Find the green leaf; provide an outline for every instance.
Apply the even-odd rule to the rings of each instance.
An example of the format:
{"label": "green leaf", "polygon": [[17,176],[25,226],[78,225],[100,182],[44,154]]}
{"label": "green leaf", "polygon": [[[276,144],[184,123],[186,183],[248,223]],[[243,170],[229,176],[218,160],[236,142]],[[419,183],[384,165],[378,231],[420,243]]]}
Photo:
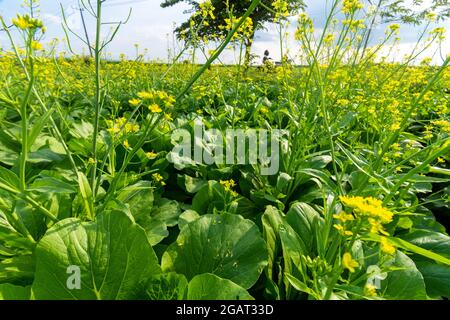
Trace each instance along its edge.
{"label": "green leaf", "polygon": [[151,217],[156,220],[163,221],[167,226],[172,227],[177,225],[179,217],[181,213],[181,210],[177,201],[161,198],[156,202],[154,207],[151,212]]}
{"label": "green leaf", "polygon": [[166,273],[162,274],[159,274],[151,277],[147,283],[145,291],[148,297],[148,299],[157,301],[162,300],[183,300],[185,295],[186,290],[188,285],[188,281],[184,275],[173,273]]}
{"label": "green leaf", "polygon": [[151,210],[153,206],[154,198],[153,192],[154,188],[150,181],[141,181],[137,183],[123,188],[117,196],[117,200],[129,205],[129,209],[136,221],[139,221],[139,219],[148,215]]}
{"label": "green leaf", "polygon": [[183,274],[190,279],[199,274],[212,273],[224,278],[229,279],[246,289],[255,284],[267,262],[267,251],[265,243],[256,225],[252,222],[237,215],[226,214],[222,215],[205,215],[185,226],[181,231],[175,243],[171,244],[162,257],[162,267],[165,272],[173,271]]}
{"label": "green leaf", "polygon": [[73,186],[67,183],[55,178],[49,177],[40,178],[35,180],[32,185],[27,190],[47,193],[74,193],[78,190]]}
{"label": "green leaf", "polygon": [[213,274],[206,273],[201,275],[195,276],[190,282],[188,286],[187,299],[190,300],[254,300],[252,296],[243,288],[231,281],[226,279],[223,279]]}
{"label": "green leaf", "polygon": [[196,193],[203,187],[209,183],[205,180],[196,178],[186,175],[179,175],[177,180],[180,186],[185,188],[184,189],[188,192],[194,194]]}
{"label": "green leaf", "polygon": [[[418,246],[417,246],[402,239],[394,237],[389,237],[389,241],[395,246],[411,252],[430,259],[450,266],[450,260],[444,256]],[[373,234],[369,234],[362,239],[364,240],[368,240],[372,241],[381,242],[381,236]]]}
{"label": "green leaf", "polygon": [[302,240],[306,247],[307,253],[313,251],[314,241],[314,235],[316,234],[316,230],[321,230],[324,221],[320,214],[314,209],[306,203],[294,203],[291,207],[286,216],[286,220],[289,224],[296,232]]}
{"label": "green leaf", "polygon": [[7,283],[4,284],[0,284],[0,300],[29,300],[30,298],[30,290],[31,286],[23,287],[14,285]]}
{"label": "green leaf", "polygon": [[446,258],[450,259],[450,237],[442,233],[437,232],[429,230],[414,230],[401,238],[415,245],[433,252],[441,255]]}
{"label": "green leaf", "polygon": [[186,225],[195,220],[199,218],[200,216],[196,211],[192,210],[185,210],[179,217],[178,222],[178,226],[180,230]]}
{"label": "green leaf", "polygon": [[[299,276],[298,268],[301,264],[301,257],[306,254],[307,250],[305,245],[302,240],[299,236],[292,228],[289,224],[285,223],[279,227],[279,234],[282,246],[282,252],[284,264],[284,272],[291,275],[295,276]],[[284,277],[284,282],[286,289],[286,296],[289,298],[291,292],[290,283],[288,279]]]}
{"label": "green leaf", "polygon": [[15,173],[0,166],[0,188],[10,191],[16,192],[20,189],[19,186],[20,184],[19,179]]}
{"label": "green leaf", "polygon": [[226,193],[222,186],[218,182],[214,181],[209,181],[207,185],[203,186],[196,194],[193,199],[192,204],[192,209],[200,214],[204,214],[213,213],[214,208],[218,210],[223,210],[225,202],[226,197]]}
{"label": "green leaf", "polygon": [[39,135],[42,131],[51,115],[55,112],[53,107],[47,110],[44,114],[39,116],[37,122],[36,120],[34,124],[29,132],[28,143],[28,149],[30,150]]}
{"label": "green leaf", "polygon": [[177,201],[161,198],[155,199],[153,192],[154,188],[150,182],[145,181],[141,181],[133,185],[124,188],[117,197],[117,199],[126,204],[127,204],[137,224],[143,227],[152,246],[156,245],[169,235],[168,227],[172,227],[177,225],[181,210]]}
{"label": "green leaf", "polygon": [[268,261],[267,274],[270,280],[273,276],[274,264],[276,259],[281,248],[281,243],[278,230],[283,223],[283,218],[282,214],[279,210],[272,206],[268,206],[262,217],[263,233],[263,237],[266,242],[268,250]]}
{"label": "green leaf", "polygon": [[313,296],[316,299],[320,299],[320,297],[311,289],[305,284],[298,279],[293,276],[289,274],[285,274],[286,277],[291,285],[297,290],[308,294],[309,295]]}
{"label": "green leaf", "polygon": [[[423,276],[426,284],[427,293],[431,296],[438,297],[442,296],[446,297],[450,297],[450,266],[438,264],[431,260],[416,255],[412,257]],[[403,236],[403,239],[422,248],[429,250],[446,258],[450,258],[450,237],[445,234],[429,230],[415,230]]]}
{"label": "green leaf", "polygon": [[397,250],[395,258],[391,266],[395,268],[388,273],[388,277],[381,283],[382,287],[383,297],[390,299],[401,300],[418,300],[427,299],[424,280],[422,275],[412,260],[402,252],[398,251]]}
{"label": "green leaf", "polygon": [[428,261],[417,261],[416,264],[417,267],[423,276],[426,285],[426,289],[429,296],[436,297],[445,297],[450,298],[450,266],[441,265]]}
{"label": "green leaf", "polygon": [[49,149],[40,149],[40,150],[33,152],[29,153],[27,162],[31,163],[36,164],[46,163],[59,162],[63,160],[63,155],[55,152]]}
{"label": "green leaf", "polygon": [[87,178],[83,173],[79,172],[78,173],[78,184],[80,192],[79,193],[83,201],[85,211],[90,219],[93,220],[94,216],[93,199],[93,195],[89,182]]}
{"label": "green leaf", "polygon": [[[139,283],[153,275],[160,273],[160,268],[156,256],[147,239],[144,230],[130,220],[126,214],[116,211],[100,213],[95,222],[82,222],[77,219],[67,219],[58,223],[49,230],[39,243],[36,249],[36,267],[35,280],[32,287],[33,296],[37,299],[103,299],[107,300],[120,299],[133,299],[139,297]],[[67,285],[70,281],[68,270],[72,265],[80,269],[81,289],[69,289]]]}

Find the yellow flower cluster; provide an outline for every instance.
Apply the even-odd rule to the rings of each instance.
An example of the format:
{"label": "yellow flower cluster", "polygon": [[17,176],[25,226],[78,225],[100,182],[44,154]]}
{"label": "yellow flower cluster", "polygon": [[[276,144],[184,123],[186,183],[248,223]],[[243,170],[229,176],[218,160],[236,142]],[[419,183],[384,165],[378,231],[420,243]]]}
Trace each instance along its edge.
{"label": "yellow flower cluster", "polygon": [[385,235],[381,237],[380,247],[382,251],[388,254],[394,254],[396,250],[394,246],[389,241],[387,237],[389,235],[384,229],[383,225],[393,221],[393,213],[388,209],[383,207],[381,201],[372,197],[348,196],[341,196],[340,200],[344,206],[352,209],[352,213],[342,212],[333,216],[340,223],[333,226],[344,236],[352,236],[356,232],[358,233],[366,231],[371,233]]}
{"label": "yellow flower cluster", "polygon": [[363,4],[358,0],[343,0],[343,6],[342,10],[344,13],[349,14],[353,13],[358,10],[363,8]]}
{"label": "yellow flower cluster", "polygon": [[199,11],[203,18],[206,19],[211,18],[209,19],[215,20],[216,18],[214,12],[215,8],[212,3],[211,0],[207,0],[199,4],[200,10],[201,11]]}
{"label": "yellow flower cluster", "polygon": [[[249,17],[246,18],[246,19],[238,29],[236,33],[233,36],[232,40],[236,40],[243,37],[244,38],[250,38],[254,32],[254,27],[253,20]],[[241,17],[230,17],[232,18],[228,18],[224,19],[225,25],[220,25],[219,28],[220,30],[224,30],[228,31],[232,30],[235,26],[241,19]]]}
{"label": "yellow flower cluster", "polygon": [[302,14],[299,14],[297,22],[298,26],[295,32],[295,39],[301,41],[304,35],[308,34],[312,34],[314,31],[314,27],[312,19],[306,14],[304,13],[300,13]]}
{"label": "yellow flower cluster", "polygon": [[290,14],[289,9],[289,5],[287,1],[283,0],[276,0],[272,2],[272,6],[276,12],[275,18],[274,21],[276,22],[283,18],[285,18],[289,17]]}
{"label": "yellow flower cluster", "polygon": [[45,29],[43,23],[38,19],[30,17],[27,13],[27,15],[19,15],[14,19],[12,19],[12,21],[13,25],[22,30],[28,30],[28,29],[32,30],[41,29],[45,33]]}
{"label": "yellow flower cluster", "polygon": [[392,212],[382,206],[382,201],[378,199],[371,197],[349,196],[341,196],[340,201],[346,206],[353,209],[353,212],[358,216],[366,216],[380,221],[381,223],[386,224],[392,222],[393,214]]}
{"label": "yellow flower cluster", "polygon": [[164,186],[167,184],[164,181],[164,179],[161,174],[157,173],[153,173],[155,174],[152,174],[152,177],[154,181],[162,186]]}
{"label": "yellow flower cluster", "polygon": [[238,195],[239,194],[232,189],[236,186],[236,182],[232,179],[229,180],[220,180],[220,184],[223,186],[225,190],[229,192],[233,197],[237,197]]}
{"label": "yellow flower cluster", "polygon": [[442,119],[440,120],[438,120],[432,121],[432,124],[436,126],[440,127],[443,132],[450,134],[450,121]]}
{"label": "yellow flower cluster", "polygon": [[111,135],[116,136],[121,136],[127,134],[133,133],[137,133],[141,127],[137,124],[133,123],[129,121],[124,117],[123,117],[112,120],[107,120],[106,122],[108,126],[107,130]]}
{"label": "yellow flower cluster", "polygon": [[387,34],[391,34],[391,33],[396,35],[399,34],[400,25],[398,24],[392,24],[388,26]]}
{"label": "yellow flower cluster", "polygon": [[146,101],[151,103],[148,106],[149,111],[153,113],[159,113],[163,112],[162,106],[169,108],[173,107],[175,102],[175,98],[164,91],[153,90],[151,91],[142,91],[137,94],[139,99],[133,99],[128,102],[133,106],[137,106]]}

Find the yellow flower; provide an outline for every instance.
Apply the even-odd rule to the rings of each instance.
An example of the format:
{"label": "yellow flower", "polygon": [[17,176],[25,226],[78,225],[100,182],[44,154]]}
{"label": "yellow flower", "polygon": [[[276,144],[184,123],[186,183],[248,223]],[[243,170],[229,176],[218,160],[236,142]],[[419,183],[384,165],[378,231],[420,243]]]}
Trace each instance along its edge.
{"label": "yellow flower", "polygon": [[139,99],[131,99],[130,101],[129,99],[129,104],[132,106],[138,106],[141,102],[141,100]]}
{"label": "yellow flower", "polygon": [[164,186],[167,184],[163,181],[164,179],[159,173],[155,173],[151,175],[153,176],[152,177],[154,181],[158,183],[162,186]]}
{"label": "yellow flower", "polygon": [[348,230],[345,230],[344,226],[336,224],[334,224],[333,227],[338,230],[341,234],[341,235],[348,236],[352,236],[353,234],[353,232]]}
{"label": "yellow flower", "polygon": [[354,216],[352,214],[348,214],[344,212],[341,212],[338,214],[333,215],[334,218],[343,222],[344,223],[348,221],[350,221],[354,220]]}
{"label": "yellow flower", "polygon": [[142,99],[153,99],[154,97],[153,93],[148,92],[144,91],[137,93],[137,96]]}
{"label": "yellow flower", "polygon": [[162,111],[162,110],[159,105],[155,104],[153,104],[149,106],[149,110],[153,113],[161,113]]}
{"label": "yellow flower", "polygon": [[234,197],[237,197],[238,195],[239,194],[232,189],[232,188],[236,186],[236,182],[232,179],[228,180],[220,180],[220,183],[224,188],[227,191]]}
{"label": "yellow flower", "polygon": [[95,164],[95,160],[93,158],[89,158],[88,163],[91,164]]}
{"label": "yellow flower", "polygon": [[364,294],[367,296],[372,297],[377,296],[377,287],[369,283],[367,283],[364,288]]}
{"label": "yellow flower", "polygon": [[348,253],[344,253],[342,260],[342,261],[344,268],[348,269],[351,273],[355,272],[355,268],[359,267],[359,263],[355,260],[352,258],[351,254],[347,252]]}
{"label": "yellow flower", "polygon": [[384,224],[392,222],[393,217],[393,213],[388,210],[382,206],[382,202],[378,199],[371,197],[364,198],[359,196],[354,197],[350,196],[341,196],[340,201],[346,206],[352,208],[357,215],[366,216],[370,217],[375,218]]}
{"label": "yellow flower", "polygon": [[43,50],[43,46],[40,42],[36,41],[32,41],[32,44],[31,45],[33,50],[38,51]]}
{"label": "yellow flower", "polygon": [[32,27],[32,26],[29,21],[30,20],[26,18],[26,16],[17,15],[17,18],[12,20],[13,25],[17,27],[22,30],[28,29],[28,28]]}
{"label": "yellow flower", "polygon": [[343,0],[343,7],[342,11],[345,13],[351,13],[355,11],[363,8],[363,7],[362,3],[358,0]]}
{"label": "yellow flower", "polygon": [[164,116],[167,121],[173,121],[172,114],[170,113],[165,113]]}
{"label": "yellow flower", "polygon": [[127,149],[131,148],[130,147],[129,141],[127,140],[126,139],[123,143],[123,146]]}
{"label": "yellow flower", "polygon": [[382,234],[387,236],[389,235],[384,229],[380,221],[377,220],[373,218],[369,218],[368,221],[370,225],[370,232],[376,234]]}
{"label": "yellow flower", "polygon": [[125,126],[125,133],[135,133],[139,131],[140,127],[138,124],[128,123]]}
{"label": "yellow flower", "polygon": [[146,155],[147,158],[151,160],[156,158],[158,154],[152,151],[151,152],[147,152]]}
{"label": "yellow flower", "polygon": [[392,244],[386,237],[382,237],[381,240],[381,250],[385,253],[389,254],[390,255],[394,254],[396,251],[396,249]]}
{"label": "yellow flower", "polygon": [[390,130],[392,131],[396,131],[400,129],[401,128],[399,123],[395,123],[391,125]]}
{"label": "yellow flower", "polygon": [[39,20],[35,18],[33,18],[28,15],[17,15],[17,18],[13,19],[12,20],[13,25],[17,27],[22,30],[31,29],[41,29],[43,33],[44,31],[45,33],[45,29],[43,25],[42,21]]}

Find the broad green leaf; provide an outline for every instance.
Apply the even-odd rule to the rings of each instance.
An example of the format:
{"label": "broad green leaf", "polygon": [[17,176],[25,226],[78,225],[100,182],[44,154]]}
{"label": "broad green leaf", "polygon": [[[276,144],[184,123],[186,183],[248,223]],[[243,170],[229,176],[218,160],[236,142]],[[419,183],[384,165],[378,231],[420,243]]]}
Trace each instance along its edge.
{"label": "broad green leaf", "polygon": [[268,261],[267,274],[270,280],[273,276],[274,263],[277,256],[281,248],[281,244],[278,230],[283,223],[283,219],[282,214],[279,210],[272,206],[268,206],[265,212],[262,217],[263,233],[263,237],[266,242],[268,250]]}
{"label": "broad green leaf", "polygon": [[82,120],[81,123],[72,123],[72,127],[69,131],[72,136],[77,139],[89,139],[93,134],[94,129],[92,124],[90,122],[86,122]]}
{"label": "broad green leaf", "polygon": [[46,193],[74,193],[78,190],[73,186],[60,180],[61,179],[57,179],[50,177],[40,178],[35,180],[28,189],[30,191],[34,191]]}
{"label": "broad green leaf", "polygon": [[181,213],[181,210],[177,201],[161,198],[156,201],[153,208],[151,212],[151,217],[156,220],[163,221],[167,226],[172,227],[177,225],[179,217]]}
{"label": "broad green leaf", "polygon": [[179,217],[178,222],[178,226],[180,230],[186,225],[195,220],[199,218],[200,216],[196,211],[192,210],[185,210]]}
{"label": "broad green leaf", "polygon": [[0,188],[5,190],[14,192],[18,192],[20,183],[18,178],[16,174],[11,171],[6,169],[1,166],[0,167]]}
{"label": "broad green leaf", "polygon": [[[58,223],[49,230],[39,243],[36,249],[36,267],[35,280],[32,287],[33,296],[37,299],[78,299],[82,300],[101,299],[109,300],[118,299],[131,299],[139,297],[139,283],[153,275],[160,273],[160,268],[156,256],[147,239],[144,230],[133,222],[123,212],[113,211],[99,214],[95,222],[82,222],[77,219],[67,219]],[[70,267],[79,268],[81,280],[81,289],[69,289],[69,285],[76,274],[70,274]]]}
{"label": "broad green leaf", "polygon": [[419,270],[424,278],[428,295],[432,297],[443,297],[450,298],[450,267],[448,266],[437,264],[431,261],[417,261],[416,265]]}
{"label": "broad green leaf", "polygon": [[[417,266],[424,278],[426,284],[426,288],[429,295],[434,297],[441,296],[450,297],[450,266],[438,264],[432,260],[426,259],[420,256],[413,256],[412,259],[415,260]],[[450,258],[450,237],[445,234],[429,230],[415,230],[403,236],[403,239],[415,245],[441,255],[446,258]]]}
{"label": "broad green leaf", "polygon": [[184,275],[173,273],[163,273],[165,274],[160,274],[150,277],[150,278],[146,285],[145,291],[149,300],[183,300],[185,295],[186,290],[188,285],[188,281]]}
{"label": "broad green leaf", "polygon": [[231,280],[246,289],[255,284],[267,262],[267,249],[261,234],[254,223],[237,215],[226,214],[222,215],[206,215],[186,225],[181,231],[175,243],[171,244],[162,257],[162,267],[165,272],[173,271],[185,275],[189,280],[197,275],[205,273],[213,273],[223,278]]}
{"label": "broad green leaf", "polygon": [[318,229],[319,233],[323,225],[323,219],[319,213],[309,205],[305,203],[294,203],[291,207],[286,216],[286,220],[289,224],[297,233],[302,240],[306,247],[308,251],[307,253],[313,250],[314,242],[314,235]]}
{"label": "broad green leaf", "polygon": [[142,217],[144,217],[149,214],[153,206],[154,198],[154,194],[153,192],[154,188],[151,182],[147,181],[141,181],[137,183],[123,188],[117,196],[117,199],[122,202],[129,205],[129,208],[134,218],[138,221]]}
{"label": "broad green leaf", "polygon": [[168,227],[173,227],[178,223],[178,219],[181,212],[178,202],[173,200],[169,200],[164,198],[155,198],[153,191],[154,188],[150,182],[141,181],[133,185],[128,186],[121,191],[117,198],[119,200],[127,205],[136,221],[136,223],[143,227],[152,246],[156,245],[169,235]]}
{"label": "broad green leaf", "polygon": [[30,152],[28,157],[28,161],[29,163],[38,164],[46,163],[59,162],[63,160],[63,155],[55,152],[49,149],[41,149],[39,150],[34,152]]}
{"label": "broad green leaf", "polygon": [[213,213],[214,208],[218,210],[223,210],[225,202],[227,196],[225,191],[219,183],[215,181],[209,181],[207,185],[204,186],[197,192],[192,201],[192,209],[200,214],[204,214]]}
{"label": "broad green leaf", "polygon": [[209,183],[205,180],[196,178],[186,175],[179,175],[177,179],[178,180],[178,184],[182,187],[188,192],[194,194],[196,193],[203,187]]}
{"label": "broad green leaf", "polygon": [[286,194],[289,184],[293,179],[291,176],[286,173],[279,173],[277,180],[276,188],[279,193],[283,193]]}
{"label": "broad green leaf", "polygon": [[206,273],[206,274],[197,275],[189,282],[187,296],[187,300],[253,300],[253,298],[244,288],[227,279],[223,279],[213,274]]}
{"label": "broad green leaf", "polygon": [[397,251],[393,263],[389,266],[396,268],[388,273],[388,277],[381,282],[381,290],[383,298],[399,300],[423,300],[427,299],[424,280],[422,275],[412,260],[402,252]]}
{"label": "broad green leaf", "polygon": [[[289,224],[285,223],[279,226],[279,234],[282,246],[282,251],[284,266],[284,274],[288,273],[294,276],[298,276],[298,267],[301,263],[301,257],[307,253],[306,247],[302,240],[299,236],[292,228]],[[284,277],[284,282],[286,289],[286,295],[288,299],[291,293],[290,283],[288,279]]]}
{"label": "broad green leaf", "polygon": [[450,259],[450,237],[442,233],[437,232],[429,230],[414,230],[401,238],[417,246],[428,250],[441,255],[449,259]]}
{"label": "broad green leaf", "polygon": [[25,287],[13,285],[13,284],[6,283],[4,284],[0,284],[0,300],[29,300],[30,298],[30,286]]}

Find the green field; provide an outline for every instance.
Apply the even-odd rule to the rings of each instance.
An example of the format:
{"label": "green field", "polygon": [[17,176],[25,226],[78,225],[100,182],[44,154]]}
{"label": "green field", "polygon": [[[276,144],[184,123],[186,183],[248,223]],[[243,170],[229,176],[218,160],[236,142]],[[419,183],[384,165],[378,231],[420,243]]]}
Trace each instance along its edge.
{"label": "green field", "polygon": [[[318,34],[312,31],[312,20],[300,15],[296,36],[302,61],[293,63],[284,58],[278,67],[270,61],[263,65],[221,65],[214,54],[199,45],[193,51],[206,53],[206,64],[175,59],[169,63],[146,62],[141,58],[112,61],[105,58],[105,48],[95,44],[93,57],[64,54],[44,49],[39,39],[43,29],[39,19],[20,14],[13,22],[0,20],[11,44],[0,51],[0,299],[64,299],[221,300],[250,299],[264,300],[345,299],[440,299],[450,297],[450,85],[450,56],[437,63],[416,56],[421,50],[444,41],[444,29],[426,29],[416,50],[399,62],[383,58],[382,48],[395,44],[397,25],[389,27],[379,45],[364,47],[365,32],[354,12],[343,9],[345,21]],[[236,51],[245,54],[239,38],[222,39],[223,48],[234,42]],[[231,24],[230,35],[240,28]]]}

